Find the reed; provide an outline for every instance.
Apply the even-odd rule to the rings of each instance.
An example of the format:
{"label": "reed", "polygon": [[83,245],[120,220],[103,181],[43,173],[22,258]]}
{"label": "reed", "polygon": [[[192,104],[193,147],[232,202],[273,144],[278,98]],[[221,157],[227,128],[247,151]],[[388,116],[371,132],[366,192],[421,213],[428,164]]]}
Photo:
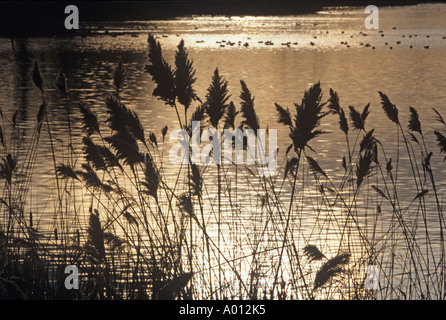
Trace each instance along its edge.
{"label": "reed", "polygon": [[[254,172],[261,164],[192,164],[175,166],[165,161],[167,125],[157,134],[144,126],[137,113],[121,101],[129,71],[120,60],[112,74],[113,92],[104,99],[105,113],[95,110],[86,103],[70,101],[69,80],[61,69],[54,84],[65,103],[70,141],[82,146],[77,150],[55,139],[49,112],[51,106],[45,97],[46,84],[36,61],[30,75],[42,98],[29,139],[23,139],[25,128],[15,114],[8,118],[0,111],[0,180],[3,186],[0,198],[1,217],[0,232],[0,298],[47,299],[386,299],[443,299],[445,295],[445,247],[441,176],[437,160],[446,154],[446,123],[438,110],[433,110],[438,128],[426,129],[416,108],[409,107],[407,126],[402,121],[404,115],[385,93],[378,91],[382,109],[395,133],[397,149],[389,149],[379,140],[369,116],[373,107],[368,102],[362,110],[352,105],[344,108],[336,91],[329,89],[328,100],[324,100],[321,83],[316,83],[303,93],[303,99],[291,108],[272,103],[277,113],[277,121],[288,129],[289,147],[284,151],[276,175],[261,178]],[[230,95],[227,82],[216,67],[203,100],[195,92],[195,70],[183,40],[178,44],[172,66],[164,59],[161,44],[149,35],[147,71],[156,85],[153,94],[175,113],[179,125],[192,136],[192,121],[199,121],[202,129],[214,129],[217,138],[222,138],[224,129],[261,129],[261,123],[257,115],[254,96],[245,81],[240,81],[240,94]],[[54,214],[49,228],[39,223],[45,213],[32,210],[27,203],[33,200],[29,192],[43,134],[50,141],[53,172],[54,192],[48,202],[54,201]],[[328,167],[317,153],[317,141],[323,135],[337,134],[323,131],[321,123],[334,116],[346,141],[339,167]],[[69,264],[79,266],[82,287],[76,292],[64,289],[64,267]],[[379,288],[367,288],[370,265],[379,271]],[[402,180],[402,168],[409,168],[412,176]],[[82,137],[73,134],[74,130],[82,131]]]}

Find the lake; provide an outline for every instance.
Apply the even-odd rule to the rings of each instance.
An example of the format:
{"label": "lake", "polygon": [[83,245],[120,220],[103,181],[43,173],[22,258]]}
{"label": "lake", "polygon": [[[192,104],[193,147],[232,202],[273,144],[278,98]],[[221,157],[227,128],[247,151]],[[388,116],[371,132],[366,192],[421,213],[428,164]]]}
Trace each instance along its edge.
{"label": "lake", "polygon": [[[316,159],[330,179],[332,185],[322,178],[313,180],[311,174],[299,177],[298,188],[293,192],[292,184],[283,180],[283,170],[278,171],[274,187],[280,199],[280,206],[260,204],[266,188],[258,177],[250,179],[246,172],[237,179],[233,167],[226,172],[228,184],[219,190],[215,165],[207,169],[204,179],[209,186],[203,205],[207,212],[202,221],[220,251],[208,265],[205,241],[198,226],[190,235],[196,242],[196,269],[203,275],[215,271],[211,278],[221,280],[221,275],[210,264],[224,265],[229,295],[239,292],[232,288],[239,279],[234,270],[247,277],[257,274],[259,287],[273,289],[283,284],[283,292],[299,297],[297,285],[288,280],[293,277],[292,245],[282,246],[292,242],[298,250],[309,244],[317,244],[329,256],[335,255],[344,240],[354,257],[364,262],[371,256],[369,249],[351,249],[350,245],[362,247],[365,243],[355,230],[357,222],[376,252],[375,258],[385,275],[387,268],[400,274],[397,280],[381,279],[389,289],[379,290],[378,297],[391,298],[400,289],[410,297],[420,297],[428,291],[436,299],[443,294],[442,288],[434,292],[420,284],[420,292],[408,289],[415,278],[431,279],[439,267],[432,261],[441,256],[444,246],[438,215],[444,199],[446,171],[433,130],[441,128],[432,107],[446,117],[446,4],[422,4],[413,6],[379,8],[379,29],[365,29],[365,9],[353,7],[326,8],[314,14],[295,16],[196,16],[165,20],[81,23],[88,34],[64,37],[0,39],[0,104],[4,117],[2,125],[6,137],[8,121],[18,109],[17,120],[24,132],[25,143],[31,138],[41,100],[39,89],[34,86],[31,76],[33,65],[36,60],[43,77],[52,137],[45,133],[44,125],[26,200],[26,211],[35,211],[35,225],[51,235],[64,211],[58,203],[53,162],[83,164],[81,118],[75,104],[83,101],[105,122],[105,98],[114,92],[113,71],[121,59],[129,74],[119,95],[123,103],[138,114],[146,133],[153,132],[161,142],[161,129],[167,125],[170,131],[179,127],[176,111],[152,95],[155,85],[145,68],[147,64],[148,33],[155,36],[161,45],[166,61],[173,67],[176,47],[183,39],[196,72],[195,91],[204,101],[215,67],[227,81],[230,100],[240,109],[240,80],[244,80],[255,99],[255,108],[262,128],[277,129],[278,143],[278,165],[282,167],[286,158],[285,151],[290,143],[287,127],[279,123],[275,103],[294,111],[294,103],[300,103],[305,91],[320,81],[324,102],[330,97],[329,89],[336,91],[347,115],[350,105],[361,111],[370,103],[366,126],[383,145],[387,156],[393,159],[398,197],[393,198],[393,208],[371,186],[383,189],[390,176],[376,171],[357,194],[347,189],[343,204],[334,196],[320,197],[320,185],[330,188],[344,183],[354,186],[346,177],[341,158],[347,154],[347,146],[336,115],[327,115],[321,121],[321,128],[328,132],[312,140],[306,154]],[[409,158],[399,129],[387,117],[382,109],[379,91],[384,92],[397,107],[403,129],[407,132],[410,105],[418,111],[428,150],[433,151],[431,163],[435,176],[437,198],[428,180],[417,177],[422,184],[415,186]],[[88,222],[88,208],[99,200],[80,190],[76,200],[70,199],[67,206],[73,205],[77,213],[74,224],[82,229]],[[170,144],[166,141],[162,145],[166,182],[181,190],[176,180],[183,181],[188,172],[168,164],[166,157]],[[72,109],[72,125],[68,126],[65,102],[53,84],[60,69],[64,71],[68,86],[68,107]],[[295,196],[294,211],[290,224],[286,216],[291,194]],[[350,144],[362,140],[362,133],[350,127]],[[419,191],[429,189],[421,208],[414,199]],[[420,175],[424,174],[419,148],[413,150]],[[197,295],[210,296],[210,289],[205,286]],[[287,255],[286,267],[276,264]],[[274,278],[277,266],[281,270],[280,279]],[[333,297],[333,292],[323,292],[320,297]],[[412,270],[417,261],[421,263],[421,270]],[[345,213],[355,218],[344,223]],[[68,149],[71,138],[75,158]],[[316,271],[309,263],[305,272]],[[363,272],[365,263],[354,266]],[[258,296],[270,296],[265,289]],[[391,215],[396,206],[400,215]],[[375,214],[378,206],[383,215]],[[162,209],[169,208],[167,200]]]}

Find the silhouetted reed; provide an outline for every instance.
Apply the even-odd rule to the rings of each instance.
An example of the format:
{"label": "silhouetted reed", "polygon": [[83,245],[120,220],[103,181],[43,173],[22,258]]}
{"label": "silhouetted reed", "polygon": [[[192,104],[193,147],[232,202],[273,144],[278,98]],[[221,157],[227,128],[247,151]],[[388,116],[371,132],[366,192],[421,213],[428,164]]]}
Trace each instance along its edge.
{"label": "silhouetted reed", "polygon": [[[163,161],[169,127],[164,126],[158,134],[143,125],[137,113],[125,105],[120,99],[128,74],[127,69],[120,60],[113,72],[113,93],[106,97],[104,115],[83,102],[76,102],[77,108],[71,110],[69,82],[62,69],[58,72],[54,85],[65,101],[67,121],[72,125],[71,114],[77,112],[83,136],[79,138],[70,131],[70,141],[78,139],[79,151],[67,146],[68,157],[63,158],[58,154],[47,109],[51,107],[45,96],[45,83],[36,61],[30,75],[42,98],[28,145],[19,139],[24,130],[15,112],[9,120],[0,111],[0,179],[3,185],[0,200],[2,216],[0,227],[0,298],[50,299],[311,299],[444,299],[445,260],[444,221],[441,196],[444,188],[437,180],[436,151],[430,151],[426,140],[435,139],[440,156],[446,153],[446,123],[439,111],[433,109],[439,128],[426,130],[416,109],[410,106],[408,124],[403,129],[398,108],[385,93],[378,92],[384,114],[397,129],[396,146],[389,150],[378,138],[369,117],[372,106],[368,102],[362,110],[350,105],[344,110],[337,93],[330,88],[328,100],[324,101],[321,83],[315,83],[304,92],[302,100],[291,109],[275,103],[277,121],[288,128],[289,147],[282,151],[283,161],[274,176],[258,176],[254,169],[259,166],[235,163],[174,165]],[[201,130],[211,128],[222,138],[224,129],[251,129],[256,135],[261,124],[255,108],[254,98],[245,81],[240,81],[240,92],[232,102],[227,81],[215,67],[204,100],[195,91],[195,69],[182,40],[177,47],[172,68],[164,58],[160,43],[150,34],[148,38],[148,64],[146,68],[155,85],[153,95],[175,110],[179,125],[192,137],[192,121],[200,121]],[[54,214],[48,227],[38,223],[44,214],[27,206],[41,134],[48,134],[54,170]],[[345,139],[345,149],[338,166],[327,167],[317,153],[317,142],[321,135],[329,135],[320,124],[328,115],[334,116]],[[69,263],[79,267],[81,282],[79,291],[65,290],[63,268]],[[380,271],[379,288],[367,288],[365,281],[370,264]],[[402,166],[410,169],[412,176],[400,181]],[[44,123],[48,130],[40,131]]]}

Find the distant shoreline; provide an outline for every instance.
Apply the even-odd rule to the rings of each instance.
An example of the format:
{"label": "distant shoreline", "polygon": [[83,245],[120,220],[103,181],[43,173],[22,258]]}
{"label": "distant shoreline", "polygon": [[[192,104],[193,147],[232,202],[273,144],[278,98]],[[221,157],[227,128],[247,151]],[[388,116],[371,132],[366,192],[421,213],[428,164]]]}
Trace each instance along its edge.
{"label": "distant shoreline", "polygon": [[0,1],[0,37],[20,37],[41,36],[62,35],[68,33],[64,26],[65,15],[64,10],[67,5],[73,4],[78,7],[80,20],[89,22],[102,21],[129,21],[162,20],[195,15],[215,15],[219,16],[248,15],[258,16],[273,15],[294,15],[315,13],[325,7],[338,6],[365,6],[369,4],[380,6],[392,6],[413,5],[421,3],[430,3],[425,1],[347,1],[282,1],[261,0],[241,1],[224,0],[214,1],[191,1],[179,0],[175,1],[46,1]]}

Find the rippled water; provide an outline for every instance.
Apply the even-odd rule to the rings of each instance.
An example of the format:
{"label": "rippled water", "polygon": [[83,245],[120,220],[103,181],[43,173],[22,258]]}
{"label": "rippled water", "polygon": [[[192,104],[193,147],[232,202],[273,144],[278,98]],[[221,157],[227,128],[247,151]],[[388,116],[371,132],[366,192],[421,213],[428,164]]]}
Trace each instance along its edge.
{"label": "rippled water", "polygon": [[[431,108],[435,108],[446,115],[446,4],[427,4],[416,6],[379,8],[379,30],[367,30],[364,26],[365,15],[362,8],[330,8],[312,15],[280,17],[219,17],[201,16],[162,21],[106,22],[82,27],[93,29],[87,36],[16,39],[12,48],[10,39],[0,39],[0,105],[5,116],[10,118],[17,109],[20,124],[33,123],[40,103],[39,90],[33,86],[30,75],[33,63],[37,61],[44,77],[53,135],[61,143],[57,146],[63,151],[68,142],[68,129],[63,101],[52,85],[59,69],[63,70],[67,77],[69,92],[69,103],[86,102],[99,114],[104,112],[104,98],[113,91],[112,72],[120,58],[128,69],[128,78],[122,91],[122,100],[129,107],[137,112],[146,129],[157,134],[167,124],[170,130],[178,127],[175,111],[152,96],[154,85],[144,68],[147,62],[147,34],[155,34],[161,44],[167,61],[173,64],[173,56],[179,41],[183,39],[195,66],[197,79],[195,89],[203,99],[216,66],[228,82],[232,100],[239,107],[240,80],[244,80],[255,97],[255,105],[262,128],[278,129],[279,159],[283,159],[285,150],[289,143],[287,128],[278,124],[274,103],[292,108],[294,102],[300,102],[306,89],[320,80],[325,99],[329,97],[329,88],[338,92],[341,104],[346,109],[350,104],[360,110],[369,102],[371,113],[367,122],[368,129],[375,128],[375,134],[392,156],[398,145],[397,129],[386,117],[380,106],[378,91],[384,92],[399,109],[402,123],[407,123],[410,105],[416,108],[429,138],[426,142],[431,150],[438,150],[431,130],[436,118]],[[334,181],[342,180],[343,174],[341,161],[345,151],[345,142],[336,117],[327,115],[322,122],[323,129],[332,132],[313,142],[314,156]],[[41,143],[32,185],[33,205],[40,211],[52,211],[48,199],[53,185],[49,142]],[[446,173],[442,159],[437,153],[433,160],[442,199],[444,193]],[[407,186],[407,202],[413,200],[413,188],[409,187],[412,177],[409,167],[399,167],[399,179],[403,186]],[[82,135],[79,120],[74,118],[73,135],[75,149],[79,150]],[[308,218],[301,224],[309,228],[308,239],[317,238],[311,231],[315,223],[311,218],[311,209]],[[58,161],[63,162],[63,154],[60,150]]]}

